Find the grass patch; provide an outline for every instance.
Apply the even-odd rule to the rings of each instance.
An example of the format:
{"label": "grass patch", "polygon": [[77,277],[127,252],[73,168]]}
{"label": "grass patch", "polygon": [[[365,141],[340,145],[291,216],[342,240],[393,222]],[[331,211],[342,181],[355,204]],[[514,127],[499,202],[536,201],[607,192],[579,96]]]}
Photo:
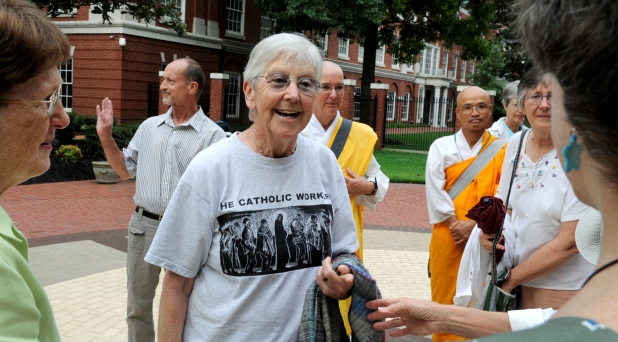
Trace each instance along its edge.
{"label": "grass patch", "polygon": [[392,151],[379,151],[374,151],[374,155],[381,167],[383,173],[387,175],[392,183],[414,183],[425,184],[425,168],[427,157],[425,154],[420,154]]}
{"label": "grass patch", "polygon": [[428,151],[431,144],[437,139],[441,137],[454,134],[452,131],[448,131],[444,132],[432,132],[418,133],[396,134],[386,134],[385,139],[386,137],[385,147],[392,148],[401,148],[408,149],[421,150]]}

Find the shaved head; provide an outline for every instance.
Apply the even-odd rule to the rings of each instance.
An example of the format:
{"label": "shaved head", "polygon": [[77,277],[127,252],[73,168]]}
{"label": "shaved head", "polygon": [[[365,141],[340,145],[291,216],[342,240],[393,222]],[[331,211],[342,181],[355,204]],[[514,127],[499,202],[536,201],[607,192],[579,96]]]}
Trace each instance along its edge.
{"label": "shaved head", "polygon": [[491,112],[493,107],[490,102],[490,96],[486,91],[479,87],[475,86],[471,86],[461,91],[457,98],[457,104],[456,113],[462,127],[462,130],[470,132],[482,133],[491,121]]}
{"label": "shaved head", "polygon": [[489,104],[490,102],[490,97],[488,93],[483,89],[477,86],[470,86],[461,91],[457,97],[457,106],[460,107],[465,104],[460,102],[461,101],[465,98],[469,98],[472,97],[476,98],[481,97],[481,96],[486,98],[486,103]]}
{"label": "shaved head", "polygon": [[320,90],[317,95],[314,110],[314,114],[320,123],[327,129],[334,120],[338,111],[342,106],[345,92],[337,93],[335,89],[338,87],[344,89],[344,74],[340,66],[330,61],[324,61],[322,68],[322,75],[320,80],[320,84],[323,89],[327,88],[332,90],[328,91]]}

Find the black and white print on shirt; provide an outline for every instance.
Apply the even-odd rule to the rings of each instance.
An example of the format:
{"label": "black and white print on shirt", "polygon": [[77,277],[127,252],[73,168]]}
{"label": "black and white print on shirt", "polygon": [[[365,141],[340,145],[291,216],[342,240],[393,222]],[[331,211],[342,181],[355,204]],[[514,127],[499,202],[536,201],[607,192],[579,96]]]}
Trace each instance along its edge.
{"label": "black and white print on shirt", "polygon": [[332,207],[329,203],[320,205],[302,206],[253,211],[235,212],[222,215],[217,218],[219,223],[221,233],[220,246],[220,259],[223,273],[232,276],[249,276],[278,273],[310,267],[319,266],[324,258],[331,255],[331,235]]}

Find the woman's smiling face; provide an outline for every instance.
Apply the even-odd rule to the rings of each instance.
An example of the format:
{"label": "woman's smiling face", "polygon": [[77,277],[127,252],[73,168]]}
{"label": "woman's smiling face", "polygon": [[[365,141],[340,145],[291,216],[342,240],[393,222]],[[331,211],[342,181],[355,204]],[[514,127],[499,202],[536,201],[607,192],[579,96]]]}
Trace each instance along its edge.
{"label": "woman's smiling face", "polygon": [[[316,70],[309,64],[300,65],[284,60],[274,60],[255,81],[245,79],[244,88],[247,106],[254,112],[254,124],[266,132],[268,136],[282,142],[291,139],[295,139],[306,126],[312,116],[317,90],[309,93],[301,91],[297,84],[298,80],[305,78],[316,79]],[[276,73],[289,77],[290,83],[285,89],[279,90],[273,88],[274,84],[269,84],[265,76]]]}

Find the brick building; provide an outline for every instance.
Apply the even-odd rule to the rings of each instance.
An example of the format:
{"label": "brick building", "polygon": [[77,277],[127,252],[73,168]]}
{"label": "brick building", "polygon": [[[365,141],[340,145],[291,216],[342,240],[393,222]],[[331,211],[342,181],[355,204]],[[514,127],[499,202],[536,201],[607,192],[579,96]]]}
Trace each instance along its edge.
{"label": "brick building", "polygon": [[[246,125],[247,112],[242,93],[242,74],[252,48],[262,38],[271,34],[274,22],[262,16],[253,1],[233,0],[198,1],[194,0],[162,0],[163,3],[174,1],[183,13],[182,19],[187,25],[187,34],[181,37],[166,28],[164,20],[147,25],[132,18],[129,14],[112,13],[113,24],[103,24],[100,16],[92,14],[87,6],[76,9],[73,15],[54,19],[59,28],[66,34],[72,46],[72,60],[60,67],[64,81],[62,97],[64,107],[84,115],[95,115],[94,107],[106,96],[113,100],[115,113],[121,123],[141,122],[148,117],[168,110],[159,100],[160,73],[168,63],[176,58],[188,56],[198,61],[206,72],[207,84],[200,102],[205,113],[211,111],[211,118],[237,122],[239,127]],[[398,64],[382,47],[377,51],[375,83],[381,84],[374,93],[383,112],[378,114],[388,122],[422,123],[438,126],[451,125],[454,116],[452,102],[444,101],[456,97],[457,87],[467,84],[466,74],[474,73],[474,64],[459,59],[460,49],[454,46],[449,52],[438,43],[430,43],[417,58],[417,63],[413,65]],[[354,94],[360,94],[363,47],[333,34],[327,37],[317,37],[316,44],[325,52],[325,58],[339,64],[345,72],[350,95],[345,106],[357,117],[359,102],[354,103]],[[468,14],[462,9],[461,15]]]}

